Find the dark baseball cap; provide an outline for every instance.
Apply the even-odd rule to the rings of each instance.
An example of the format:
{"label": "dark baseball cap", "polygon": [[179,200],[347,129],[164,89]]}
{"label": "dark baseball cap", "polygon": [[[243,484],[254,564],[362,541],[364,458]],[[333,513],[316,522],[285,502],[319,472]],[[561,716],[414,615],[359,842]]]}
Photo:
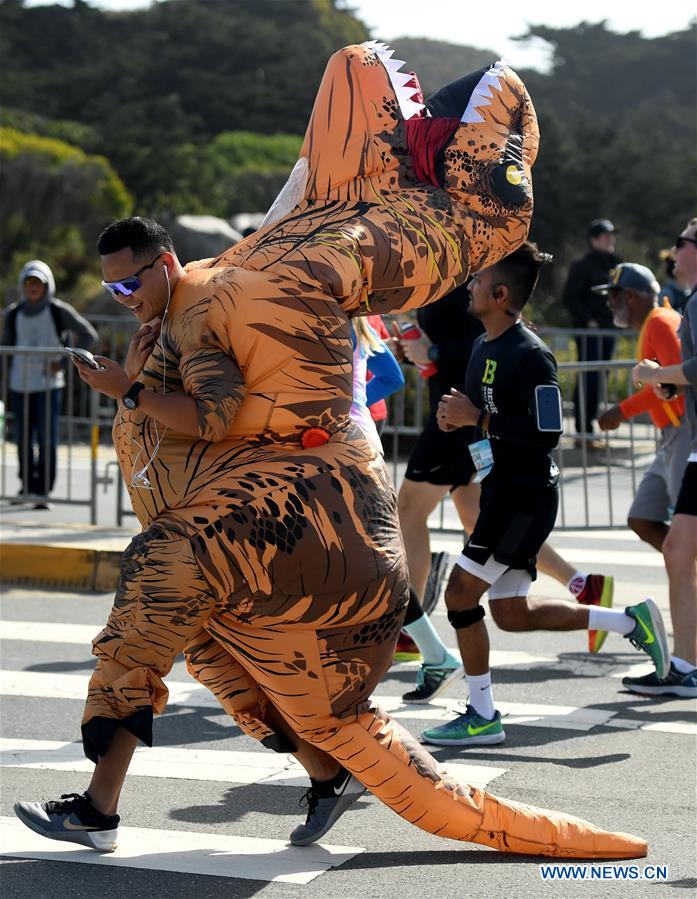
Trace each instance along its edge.
{"label": "dark baseball cap", "polygon": [[648,294],[658,294],[660,289],[658,282],[653,273],[648,267],[634,263],[622,263],[609,272],[609,283],[593,286],[592,290],[597,293],[604,294],[613,289],[629,289]]}
{"label": "dark baseball cap", "polygon": [[593,219],[588,226],[588,237],[596,237],[603,233],[616,233],[618,230],[609,219]]}

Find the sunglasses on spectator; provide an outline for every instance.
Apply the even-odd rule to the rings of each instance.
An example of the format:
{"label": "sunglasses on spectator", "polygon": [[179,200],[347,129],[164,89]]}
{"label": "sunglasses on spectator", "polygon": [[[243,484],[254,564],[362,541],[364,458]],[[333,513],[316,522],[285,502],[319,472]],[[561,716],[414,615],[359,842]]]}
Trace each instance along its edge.
{"label": "sunglasses on spectator", "polygon": [[123,279],[115,281],[101,281],[102,286],[110,292],[114,298],[119,298],[119,296],[129,296],[136,292],[141,286],[140,276],[145,271],[153,267],[162,254],[158,254],[150,263],[143,266],[133,275]]}
{"label": "sunglasses on spectator", "polygon": [[686,243],[690,243],[697,247],[697,239],[683,236],[679,236],[675,242],[675,249],[678,250],[682,248]]}

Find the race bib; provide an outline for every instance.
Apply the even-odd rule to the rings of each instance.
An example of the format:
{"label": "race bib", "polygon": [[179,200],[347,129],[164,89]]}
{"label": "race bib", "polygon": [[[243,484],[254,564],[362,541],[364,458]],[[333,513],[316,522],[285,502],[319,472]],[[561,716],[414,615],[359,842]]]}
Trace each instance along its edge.
{"label": "race bib", "polygon": [[490,473],[494,462],[490,439],[483,439],[468,446],[476,471],[473,483],[479,483]]}

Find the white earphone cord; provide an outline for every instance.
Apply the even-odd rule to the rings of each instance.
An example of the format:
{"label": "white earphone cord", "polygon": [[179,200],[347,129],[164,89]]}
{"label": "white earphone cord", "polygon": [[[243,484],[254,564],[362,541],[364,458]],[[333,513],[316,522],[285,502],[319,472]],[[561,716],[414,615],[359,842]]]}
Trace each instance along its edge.
{"label": "white earphone cord", "polygon": [[[136,472],[136,467],[142,454],[146,454],[146,448],[141,444],[130,434],[126,433],[127,438],[134,446],[138,447],[138,451],[133,462],[130,481],[130,487],[154,490],[145,474],[156,458],[161,443],[169,430],[166,426],[161,436],[158,427],[157,420],[153,418],[156,440],[152,454],[144,466]],[[169,308],[171,297],[171,291],[170,280],[167,266],[163,266],[163,271],[166,279],[168,296],[160,327],[163,326]],[[162,384],[163,397],[166,393],[166,361],[160,333],[158,340],[162,354],[163,386]],[[124,429],[125,425],[122,410],[119,426]]]}

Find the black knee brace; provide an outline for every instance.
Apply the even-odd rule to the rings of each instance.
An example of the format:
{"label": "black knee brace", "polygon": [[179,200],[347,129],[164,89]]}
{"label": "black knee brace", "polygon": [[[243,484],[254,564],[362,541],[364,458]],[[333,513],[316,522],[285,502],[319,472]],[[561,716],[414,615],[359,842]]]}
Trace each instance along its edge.
{"label": "black knee brace", "polygon": [[485,617],[485,610],[480,604],[473,609],[459,611],[453,611],[449,610],[447,614],[448,619],[452,627],[457,630],[464,629],[481,620]]}

